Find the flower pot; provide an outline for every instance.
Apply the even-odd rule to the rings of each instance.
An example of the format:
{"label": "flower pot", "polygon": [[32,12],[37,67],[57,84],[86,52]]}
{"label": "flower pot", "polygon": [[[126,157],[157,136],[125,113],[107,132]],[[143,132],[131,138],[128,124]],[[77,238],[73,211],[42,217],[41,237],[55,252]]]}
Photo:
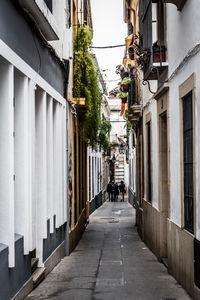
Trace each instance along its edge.
{"label": "flower pot", "polygon": [[129,88],[130,84],[128,83],[125,83],[121,84],[121,85],[120,89],[124,92],[128,92],[129,90]]}
{"label": "flower pot", "polygon": [[129,76],[129,73],[127,72],[121,72],[120,75],[121,79],[125,79],[124,78]]}
{"label": "flower pot", "polygon": [[123,98],[121,98],[122,103],[126,103],[127,101],[127,97]]}

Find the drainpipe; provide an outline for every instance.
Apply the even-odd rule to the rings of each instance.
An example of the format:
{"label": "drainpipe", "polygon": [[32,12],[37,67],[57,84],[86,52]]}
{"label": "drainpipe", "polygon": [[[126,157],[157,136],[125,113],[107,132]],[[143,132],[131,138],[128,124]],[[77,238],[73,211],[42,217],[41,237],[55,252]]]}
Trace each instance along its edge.
{"label": "drainpipe", "polygon": [[[137,72],[137,65],[136,54],[136,50],[134,50],[134,56],[135,72],[135,94],[136,102],[138,105],[139,100],[138,102],[138,84],[137,77],[138,79]],[[126,8],[133,12],[134,18],[134,23],[133,34],[134,40],[135,42],[136,32],[136,13],[135,9],[134,9],[128,5],[127,1],[125,1]]]}
{"label": "drainpipe", "polygon": [[68,256],[69,254],[69,216],[68,197],[68,86],[69,82],[70,66],[70,61],[68,60],[66,61],[65,62],[65,72],[64,89],[64,97],[66,100],[66,125],[65,123],[66,129],[66,173],[67,171],[66,178],[66,198],[67,204],[66,202],[67,216],[67,220],[65,230],[65,255]]}

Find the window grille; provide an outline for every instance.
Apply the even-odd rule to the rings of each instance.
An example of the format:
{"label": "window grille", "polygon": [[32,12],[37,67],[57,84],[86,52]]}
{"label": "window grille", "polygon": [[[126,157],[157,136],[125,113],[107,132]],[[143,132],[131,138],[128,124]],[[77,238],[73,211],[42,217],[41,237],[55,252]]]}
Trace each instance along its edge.
{"label": "window grille", "polygon": [[148,202],[152,203],[152,187],[151,169],[151,124],[149,121],[147,124],[147,198]]}
{"label": "window grille", "polygon": [[89,155],[89,201],[91,201],[91,158]]}
{"label": "window grille", "polygon": [[192,93],[190,93],[183,98],[183,154],[184,172],[183,177],[184,175],[184,228],[192,233],[194,232],[194,205],[193,200],[194,196],[193,187],[193,110],[192,97]]}
{"label": "window grille", "polygon": [[74,219],[76,225],[77,222],[77,142],[76,140],[77,136],[75,131],[74,134],[74,189],[75,193],[74,210]]}

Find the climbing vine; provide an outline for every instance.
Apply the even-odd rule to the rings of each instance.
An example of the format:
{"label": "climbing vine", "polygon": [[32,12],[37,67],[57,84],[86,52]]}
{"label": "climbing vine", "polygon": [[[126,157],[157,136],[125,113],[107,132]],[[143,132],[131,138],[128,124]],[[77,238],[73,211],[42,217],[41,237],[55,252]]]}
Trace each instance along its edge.
{"label": "climbing vine", "polygon": [[110,146],[110,141],[109,143],[108,135],[111,129],[111,123],[109,121],[103,120],[102,120],[101,124],[101,128],[99,134],[99,144],[102,146],[104,153],[108,153],[107,152]]}
{"label": "climbing vine", "polygon": [[92,34],[88,26],[80,26],[74,39],[74,53],[75,57],[74,60],[73,77],[74,81],[73,96],[79,99],[80,97],[86,98],[86,104],[85,106],[86,110],[82,120],[82,125],[83,139],[89,144],[94,148],[98,142],[98,136],[100,125],[100,114],[101,96],[101,92],[99,88],[98,81],[98,72],[93,55],[87,51],[91,45],[92,39]]}

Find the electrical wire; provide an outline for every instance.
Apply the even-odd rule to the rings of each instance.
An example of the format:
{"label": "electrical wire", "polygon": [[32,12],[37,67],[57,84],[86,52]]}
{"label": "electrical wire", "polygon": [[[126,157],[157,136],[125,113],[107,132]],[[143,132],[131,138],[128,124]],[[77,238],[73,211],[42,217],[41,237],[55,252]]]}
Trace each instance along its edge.
{"label": "electrical wire", "polygon": [[124,44],[120,44],[122,45],[118,45],[106,46],[92,46],[89,48],[96,49],[105,49],[114,48],[127,46]]}
{"label": "electrical wire", "polygon": [[121,78],[113,80],[103,80],[106,82],[112,82],[121,81]]}

